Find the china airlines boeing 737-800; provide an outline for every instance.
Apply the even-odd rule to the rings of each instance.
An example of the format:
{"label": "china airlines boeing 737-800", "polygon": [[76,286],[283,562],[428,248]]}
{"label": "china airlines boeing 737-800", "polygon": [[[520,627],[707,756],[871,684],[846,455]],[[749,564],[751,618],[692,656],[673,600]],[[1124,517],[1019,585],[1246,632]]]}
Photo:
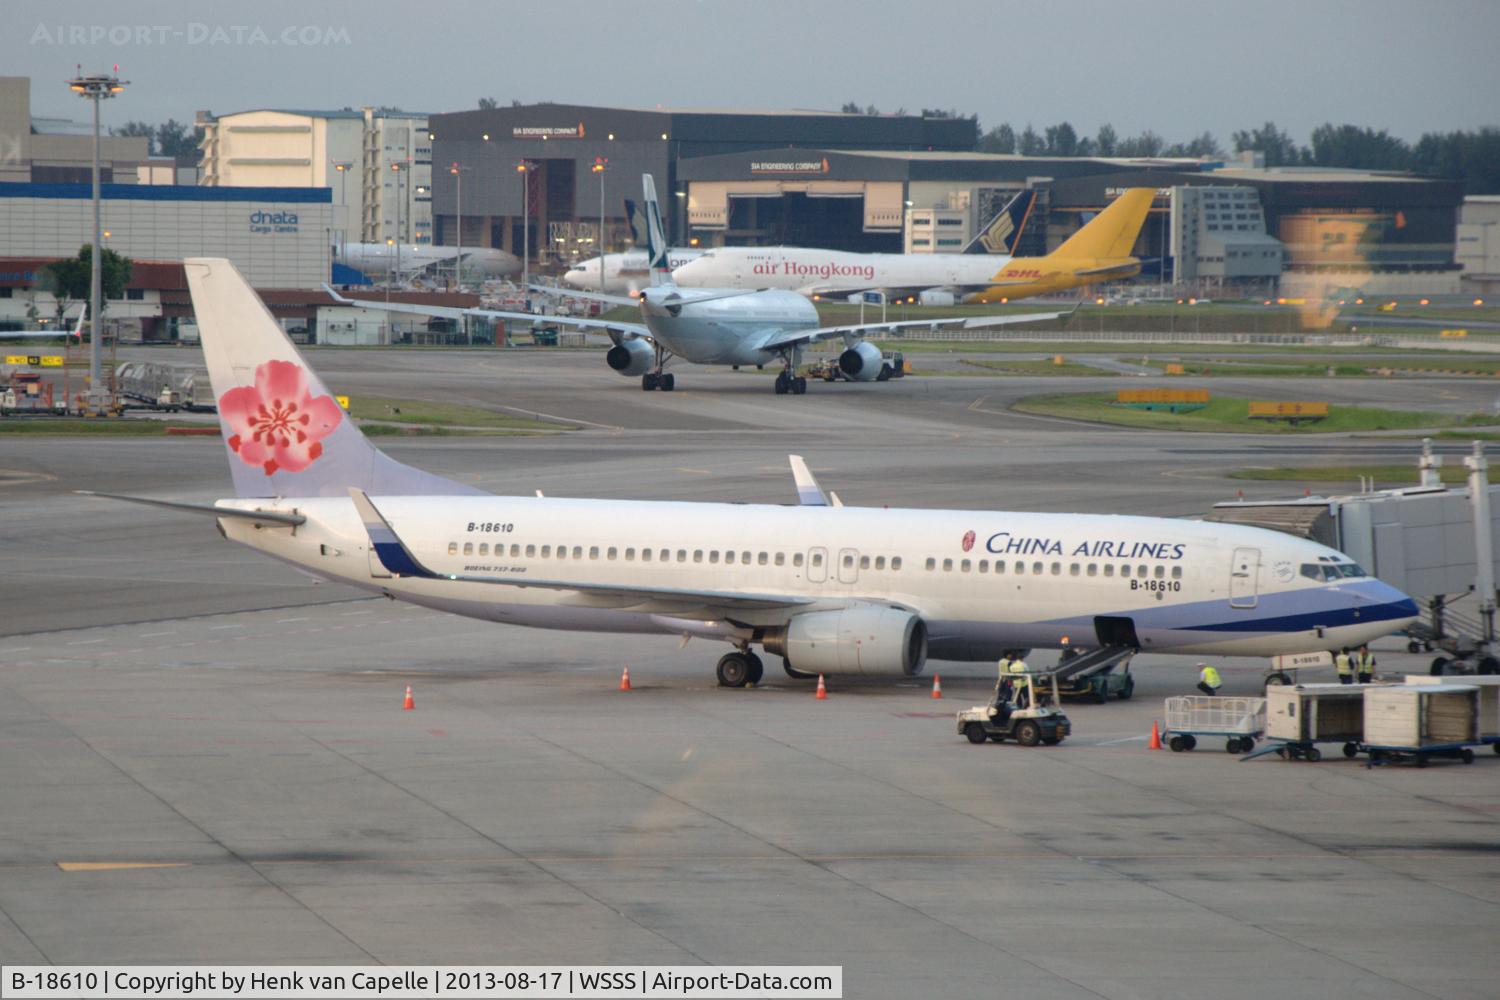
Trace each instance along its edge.
{"label": "china airlines boeing 737-800", "polygon": [[1166,653],[1266,656],[1355,645],[1401,628],[1418,616],[1410,598],[1364,573],[1340,552],[1313,542],[1252,527],[1148,517],[829,506],[801,474],[796,506],[496,496],[395,462],[364,438],[231,263],[217,258],[184,262],[237,496],[209,506],[122,497],[214,517],[226,537],[321,576],[396,599],[479,619],[560,630],[674,635],[719,640],[732,648],[716,662],[719,683],[733,687],[758,680],[763,670],[756,648],[781,657],[789,674],[915,676],[929,659],[989,661],[1010,647],[1121,646]]}

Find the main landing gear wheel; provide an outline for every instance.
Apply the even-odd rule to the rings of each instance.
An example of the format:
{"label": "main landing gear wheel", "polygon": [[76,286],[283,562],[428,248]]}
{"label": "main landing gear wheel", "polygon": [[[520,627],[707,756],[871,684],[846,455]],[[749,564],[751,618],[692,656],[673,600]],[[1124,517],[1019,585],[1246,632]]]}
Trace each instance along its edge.
{"label": "main landing gear wheel", "polygon": [[753,653],[747,651],[743,654],[750,662],[750,672],[747,684],[754,685],[758,685],[762,680],[764,673],[764,665],[760,658]]}
{"label": "main landing gear wheel", "polygon": [[675,377],[673,373],[664,373],[659,376],[658,383],[658,387],[663,391],[670,392],[674,390],[675,384]]}
{"label": "main landing gear wheel", "polygon": [[716,672],[719,685],[723,687],[742,688],[753,681],[753,677],[759,676],[759,659],[737,651],[726,654],[718,661]]}
{"label": "main landing gear wheel", "polygon": [[774,387],[775,393],[779,395],[789,394],[801,395],[806,393],[807,385],[807,378],[800,376],[794,376],[788,371],[784,370],[777,375]]}
{"label": "main landing gear wheel", "polygon": [[659,387],[661,376],[657,373],[648,372],[642,375],[642,387],[643,391],[651,391],[655,390]]}

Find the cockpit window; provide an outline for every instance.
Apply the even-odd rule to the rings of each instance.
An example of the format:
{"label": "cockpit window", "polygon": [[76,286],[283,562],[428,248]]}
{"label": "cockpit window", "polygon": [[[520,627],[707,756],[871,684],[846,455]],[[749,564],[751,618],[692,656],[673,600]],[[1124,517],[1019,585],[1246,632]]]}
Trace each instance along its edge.
{"label": "cockpit window", "polygon": [[1361,567],[1353,563],[1306,563],[1301,565],[1300,571],[1302,576],[1317,581],[1324,582],[1333,581],[1344,578],[1354,578],[1367,577],[1368,575]]}

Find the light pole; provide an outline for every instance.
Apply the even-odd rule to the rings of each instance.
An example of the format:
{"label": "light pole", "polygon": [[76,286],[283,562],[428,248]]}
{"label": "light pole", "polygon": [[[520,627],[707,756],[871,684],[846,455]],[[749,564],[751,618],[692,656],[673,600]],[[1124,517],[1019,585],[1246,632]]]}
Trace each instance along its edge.
{"label": "light pole", "polygon": [[391,280],[399,280],[400,274],[401,246],[403,234],[402,227],[402,203],[404,199],[404,192],[402,174],[404,165],[400,163],[391,163],[391,169],[396,175],[396,211],[394,269]]}
{"label": "light pole", "polygon": [[600,290],[601,294],[607,294],[606,285],[606,268],[604,242],[605,206],[604,178],[609,159],[597,156],[591,170],[598,174],[600,182],[599,236],[598,240],[601,277],[601,283]]}
{"label": "light pole", "polygon": [[455,273],[455,285],[458,291],[462,291],[462,211],[461,188],[462,173],[470,169],[455,162],[451,165],[449,173],[454,176],[456,185],[456,215],[457,219]]}
{"label": "light pole", "polygon": [[340,182],[340,200],[342,208],[342,218],[340,255],[346,257],[347,235],[347,206],[346,184],[347,174],[353,165],[352,161],[332,161],[332,165],[339,176]]}
{"label": "light pole", "polygon": [[522,256],[523,270],[523,282],[522,286],[523,298],[529,309],[529,175],[534,166],[529,161],[523,160],[517,166],[517,171],[523,174],[523,252]]}
{"label": "light pole", "polygon": [[93,103],[92,187],[93,228],[94,234],[91,258],[90,310],[89,317],[91,337],[89,395],[91,402],[98,401],[103,395],[100,384],[102,363],[102,246],[100,140],[100,102],[122,92],[127,82],[119,80],[116,76],[103,74],[83,75],[79,66],[78,76],[69,81],[70,89]]}

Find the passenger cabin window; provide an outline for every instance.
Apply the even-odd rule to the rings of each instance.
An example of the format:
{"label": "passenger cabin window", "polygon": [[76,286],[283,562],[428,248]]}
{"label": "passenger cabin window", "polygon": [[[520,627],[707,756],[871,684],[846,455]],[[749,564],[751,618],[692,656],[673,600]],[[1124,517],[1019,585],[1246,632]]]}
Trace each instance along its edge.
{"label": "passenger cabin window", "polygon": [[960,571],[966,573],[971,572],[971,560],[965,559],[960,562]]}
{"label": "passenger cabin window", "polygon": [[648,562],[652,561],[653,555],[653,550],[644,547],[641,551],[641,558],[643,562]]}
{"label": "passenger cabin window", "polygon": [[824,562],[824,558],[822,552],[815,552],[811,558],[811,566],[815,568],[823,566]]}
{"label": "passenger cabin window", "polygon": [[1183,571],[1181,566],[1173,566],[1171,572],[1172,579],[1181,579],[1183,575]]}
{"label": "passenger cabin window", "polygon": [[677,562],[682,563],[687,560],[687,550],[677,550]]}
{"label": "passenger cabin window", "polygon": [[551,554],[551,545],[544,545],[541,547],[540,554],[541,558],[550,558]]}
{"label": "passenger cabin window", "polygon": [[1161,565],[1157,565],[1154,569],[1154,577],[1157,579],[1165,579],[1165,567]]}
{"label": "passenger cabin window", "polygon": [[860,559],[860,568],[863,570],[868,570],[872,564],[869,556],[862,556]]}
{"label": "passenger cabin window", "polygon": [[719,561],[719,550],[711,550],[709,553],[709,562],[716,565]]}
{"label": "passenger cabin window", "polygon": [[659,561],[664,562],[669,562],[671,558],[671,550],[667,549],[662,549],[659,553]]}
{"label": "passenger cabin window", "polygon": [[802,553],[798,552],[793,554],[793,567],[803,567],[804,558]]}
{"label": "passenger cabin window", "polygon": [[536,546],[533,544],[527,544],[525,553],[528,558],[534,557],[536,553]]}
{"label": "passenger cabin window", "polygon": [[574,546],[572,552],[572,559],[582,559],[582,546]]}
{"label": "passenger cabin window", "polygon": [[731,565],[735,563],[736,559],[736,553],[732,550],[730,550],[725,552],[725,563]]}
{"label": "passenger cabin window", "polygon": [[890,565],[893,571],[899,571],[902,567],[902,558],[898,556],[896,557],[892,557]]}
{"label": "passenger cabin window", "polygon": [[600,551],[598,546],[591,546],[589,550],[589,559],[596,560],[599,558]]}
{"label": "passenger cabin window", "polygon": [[994,570],[996,574],[1003,574],[1006,570],[1006,563],[1002,560],[996,560],[994,566]]}
{"label": "passenger cabin window", "polygon": [[1032,565],[1032,575],[1042,575],[1044,572],[1044,564],[1040,562],[1034,562]]}
{"label": "passenger cabin window", "polygon": [[768,564],[768,553],[763,551],[758,554],[758,560],[757,558],[758,565],[764,566]]}
{"label": "passenger cabin window", "polygon": [[1103,564],[1103,575],[1108,578],[1114,576],[1114,564]]}
{"label": "passenger cabin window", "polygon": [[779,566],[784,566],[784,553],[778,552],[774,554],[774,565]]}
{"label": "passenger cabin window", "polygon": [[979,573],[983,574],[989,572],[989,561],[986,559],[982,559],[978,561],[977,568]]}
{"label": "passenger cabin window", "polygon": [[473,554],[474,548],[473,543],[465,543],[464,545],[463,554],[467,556]]}
{"label": "passenger cabin window", "polygon": [[615,561],[618,557],[618,549],[615,547],[608,547],[606,553],[606,559],[609,561]]}
{"label": "passenger cabin window", "polygon": [[752,553],[747,551],[741,553],[741,563],[748,566],[752,560]]}
{"label": "passenger cabin window", "polygon": [[883,556],[876,557],[874,565],[876,570],[881,570],[885,569],[886,558]]}
{"label": "passenger cabin window", "polygon": [[1057,562],[1051,563],[1051,574],[1055,576],[1061,574],[1061,564]]}
{"label": "passenger cabin window", "polygon": [[568,549],[566,545],[559,545],[556,550],[557,558],[561,560],[566,559],[568,554]]}
{"label": "passenger cabin window", "polygon": [[450,542],[448,546],[448,555],[454,555],[458,554],[458,542]]}
{"label": "passenger cabin window", "polygon": [[844,554],[842,557],[842,564],[845,569],[853,568],[854,564],[854,556],[851,554]]}
{"label": "passenger cabin window", "polygon": [[519,557],[521,549],[520,545],[513,543],[510,547],[510,557]]}
{"label": "passenger cabin window", "polygon": [[703,561],[704,554],[703,550],[694,550],[693,555],[693,563],[702,563]]}
{"label": "passenger cabin window", "polygon": [[1069,576],[1079,576],[1081,569],[1079,563],[1071,563],[1069,569]]}
{"label": "passenger cabin window", "polygon": [[953,560],[950,558],[944,558],[942,566],[944,572],[951,572],[953,568]]}
{"label": "passenger cabin window", "polygon": [[1127,564],[1125,564],[1120,567],[1120,577],[1127,578],[1131,576],[1131,567]]}
{"label": "passenger cabin window", "polygon": [[1087,576],[1094,577],[1098,574],[1098,568],[1097,564],[1091,563],[1087,565]]}

